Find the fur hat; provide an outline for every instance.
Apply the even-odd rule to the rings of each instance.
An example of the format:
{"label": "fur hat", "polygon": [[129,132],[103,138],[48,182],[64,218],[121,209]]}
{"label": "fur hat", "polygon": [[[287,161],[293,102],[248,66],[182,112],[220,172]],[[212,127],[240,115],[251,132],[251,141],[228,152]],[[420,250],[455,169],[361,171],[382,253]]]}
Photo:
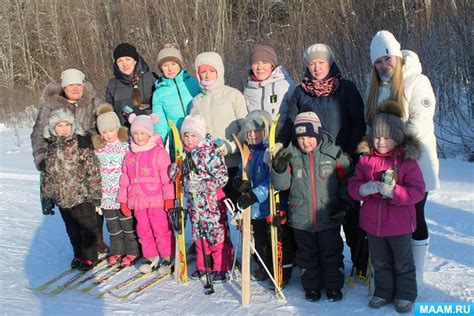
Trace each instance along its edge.
{"label": "fur hat", "polygon": [[260,46],[256,46],[252,51],[250,55],[249,61],[251,65],[256,62],[261,61],[270,63],[273,67],[277,67],[278,63],[277,56],[273,48],[269,46],[262,45]]}
{"label": "fur hat", "polygon": [[158,64],[158,68],[161,72],[161,67],[165,62],[172,61],[177,63],[182,69],[183,59],[181,52],[171,44],[165,44],[163,49],[160,50],[158,54],[157,60]]}
{"label": "fur hat", "polygon": [[77,84],[84,85],[85,81],[85,74],[79,70],[72,68],[70,69],[64,70],[61,74],[61,87],[63,88],[67,86],[68,85]]}
{"label": "fur hat", "polygon": [[206,134],[206,123],[202,117],[196,114],[192,114],[187,116],[186,116],[181,127],[181,135],[184,139],[184,134],[186,133],[190,133],[198,137],[201,141],[205,138]]}
{"label": "fur hat", "polygon": [[404,131],[404,124],[402,120],[402,111],[400,107],[396,101],[387,100],[380,108],[375,116],[372,128],[372,139],[378,137],[390,138],[394,140],[397,144],[403,144],[405,136]]}
{"label": "fur hat", "polygon": [[267,112],[263,110],[254,110],[247,114],[247,115],[243,121],[242,127],[239,133],[239,138],[248,142],[247,135],[248,131],[260,130],[264,130],[264,139],[268,138],[270,126],[272,123],[272,119],[271,115]]}
{"label": "fur hat", "polygon": [[401,47],[399,42],[395,38],[391,32],[384,30],[377,32],[373,38],[370,45],[370,55],[372,64],[374,64],[377,59],[381,57],[389,55],[394,56],[402,57]]}
{"label": "fur hat", "polygon": [[142,131],[147,133],[150,137],[154,135],[155,134],[154,129],[154,124],[158,123],[159,119],[157,115],[155,113],[151,113],[148,117],[148,115],[142,115],[136,116],[133,112],[129,117],[129,122],[131,125],[130,130],[132,135],[135,131]]}
{"label": "fur hat", "polygon": [[329,46],[325,44],[316,44],[309,46],[305,51],[303,57],[305,65],[308,65],[312,60],[316,59],[320,59],[325,60],[331,65],[334,63],[335,59],[334,54],[330,46]]}
{"label": "fur hat", "polygon": [[113,52],[114,63],[115,62],[121,57],[126,57],[124,56],[130,57],[137,61],[139,59],[137,50],[134,46],[128,43],[122,43],[118,45],[117,45]]}
{"label": "fur hat", "polygon": [[113,106],[108,103],[102,103],[96,108],[97,122],[97,128],[100,134],[101,134],[105,131],[117,129],[121,127],[121,125],[118,117],[114,111]]}
{"label": "fur hat", "polygon": [[53,136],[58,137],[55,131],[55,127],[61,122],[65,122],[69,123],[72,127],[72,129],[70,137],[76,133],[76,125],[74,115],[70,110],[62,107],[59,107],[52,110],[48,120],[48,124],[44,127],[43,134],[44,138],[48,139]]}
{"label": "fur hat", "polygon": [[296,116],[294,123],[294,132],[296,137],[307,136],[311,137],[315,137],[319,143],[321,139],[322,135],[322,125],[319,118],[316,113],[312,112],[302,112]]}

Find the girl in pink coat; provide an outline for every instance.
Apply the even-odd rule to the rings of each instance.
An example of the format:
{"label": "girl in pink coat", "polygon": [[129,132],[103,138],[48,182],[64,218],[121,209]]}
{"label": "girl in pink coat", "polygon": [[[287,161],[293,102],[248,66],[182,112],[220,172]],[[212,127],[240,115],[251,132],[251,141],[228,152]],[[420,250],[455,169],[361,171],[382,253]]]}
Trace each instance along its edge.
{"label": "girl in pink coat", "polygon": [[362,202],[360,214],[360,225],[367,233],[372,264],[374,269],[375,292],[369,303],[369,307],[376,308],[393,302],[398,313],[410,312],[417,295],[416,275],[411,246],[411,234],[416,230],[416,223],[415,204],[424,198],[425,186],[422,173],[417,161],[420,155],[420,147],[413,136],[405,135],[401,114],[395,102],[387,101],[375,116],[369,142],[365,141],[359,144],[359,152],[364,154],[357,163],[354,176],[349,179],[348,186],[350,196],[354,199]]}
{"label": "girl in pink coat", "polygon": [[[120,180],[120,188],[117,200],[121,205],[121,210],[126,217],[130,216],[133,209],[137,224],[137,233],[144,257],[148,260],[139,267],[142,273],[150,272],[158,267],[158,274],[167,274],[171,272],[172,257],[174,253],[175,241],[167,214],[167,210],[173,207],[174,187],[168,175],[168,171],[170,164],[170,158],[163,146],[160,136],[154,133],[153,124],[158,122],[158,118],[155,114],[138,116],[131,114],[129,119],[132,138],[130,149],[126,154],[122,165],[123,173]],[[161,256],[162,261],[159,266]]]}

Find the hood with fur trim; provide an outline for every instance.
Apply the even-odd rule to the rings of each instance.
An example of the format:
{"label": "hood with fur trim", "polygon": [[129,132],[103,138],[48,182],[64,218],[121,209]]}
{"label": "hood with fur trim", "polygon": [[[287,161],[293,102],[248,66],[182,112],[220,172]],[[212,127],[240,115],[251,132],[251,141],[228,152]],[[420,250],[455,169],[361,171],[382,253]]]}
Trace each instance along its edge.
{"label": "hood with fur trim", "polygon": [[[415,136],[409,134],[405,136],[404,142],[395,148],[399,148],[398,152],[404,159],[409,160],[419,160],[421,156],[421,146],[419,142]],[[364,155],[373,155],[373,142],[365,139],[359,143],[357,149],[357,153]]]}

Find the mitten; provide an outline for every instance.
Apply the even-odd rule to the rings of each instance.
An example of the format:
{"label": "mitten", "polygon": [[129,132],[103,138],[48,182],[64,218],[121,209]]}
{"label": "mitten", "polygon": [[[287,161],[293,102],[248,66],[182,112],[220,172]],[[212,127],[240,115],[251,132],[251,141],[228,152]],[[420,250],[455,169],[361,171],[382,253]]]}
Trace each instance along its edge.
{"label": "mitten", "polygon": [[207,187],[203,181],[195,180],[189,180],[188,183],[188,191],[191,193],[196,193],[205,192],[207,191]]}
{"label": "mitten", "polygon": [[276,154],[273,165],[274,170],[278,173],[282,173],[287,169],[289,162],[292,158],[292,154],[291,153],[286,151],[287,150],[281,150]]}
{"label": "mitten", "polygon": [[53,215],[55,214],[54,210],[55,206],[55,201],[51,198],[43,198],[41,199],[42,211],[43,215]]}
{"label": "mitten", "polygon": [[283,144],[281,143],[276,143],[275,146],[273,153],[271,154],[268,148],[265,151],[264,155],[263,160],[266,164],[270,165],[272,158],[274,158],[277,153],[283,148]]}
{"label": "mitten", "polygon": [[250,191],[250,192],[245,193],[238,197],[236,201],[238,206],[242,209],[245,209],[249,207],[253,204],[259,201],[258,200],[258,199],[254,193]]}
{"label": "mitten", "polygon": [[177,177],[180,171],[177,163],[173,162],[170,166],[168,172],[168,174],[170,178],[173,182],[176,182]]}
{"label": "mitten", "polygon": [[233,182],[233,186],[235,190],[241,193],[245,193],[249,191],[251,188],[251,181],[249,180],[243,180],[242,177],[236,177]]}
{"label": "mitten", "polygon": [[128,218],[132,216],[132,212],[129,208],[126,203],[120,203],[120,208],[123,215]]}
{"label": "mitten", "polygon": [[173,207],[174,209],[174,200],[172,199],[167,199],[164,201],[164,205],[165,211],[169,212],[167,211],[170,211]]}
{"label": "mitten", "polygon": [[83,149],[92,148],[92,143],[91,136],[87,134],[85,135],[78,135],[77,137],[78,147]]}
{"label": "mitten", "polygon": [[268,224],[272,224],[278,226],[283,225],[286,223],[287,219],[286,212],[281,210],[275,215],[269,214],[266,218],[266,220]]}
{"label": "mitten", "polygon": [[369,181],[369,182],[362,184],[359,188],[359,194],[364,197],[368,196],[369,195],[375,194],[380,192],[379,187],[380,189],[381,182],[379,181]]}

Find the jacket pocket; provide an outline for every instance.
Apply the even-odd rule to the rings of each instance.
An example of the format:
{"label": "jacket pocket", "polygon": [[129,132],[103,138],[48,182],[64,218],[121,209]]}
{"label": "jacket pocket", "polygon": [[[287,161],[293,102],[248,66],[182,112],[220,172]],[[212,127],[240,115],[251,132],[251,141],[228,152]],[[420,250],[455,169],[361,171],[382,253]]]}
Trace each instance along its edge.
{"label": "jacket pocket", "polygon": [[296,227],[303,228],[309,226],[311,226],[312,222],[312,217],[308,208],[308,204],[304,203],[304,199],[300,198],[290,198],[288,203],[289,205],[289,221],[292,225]]}

